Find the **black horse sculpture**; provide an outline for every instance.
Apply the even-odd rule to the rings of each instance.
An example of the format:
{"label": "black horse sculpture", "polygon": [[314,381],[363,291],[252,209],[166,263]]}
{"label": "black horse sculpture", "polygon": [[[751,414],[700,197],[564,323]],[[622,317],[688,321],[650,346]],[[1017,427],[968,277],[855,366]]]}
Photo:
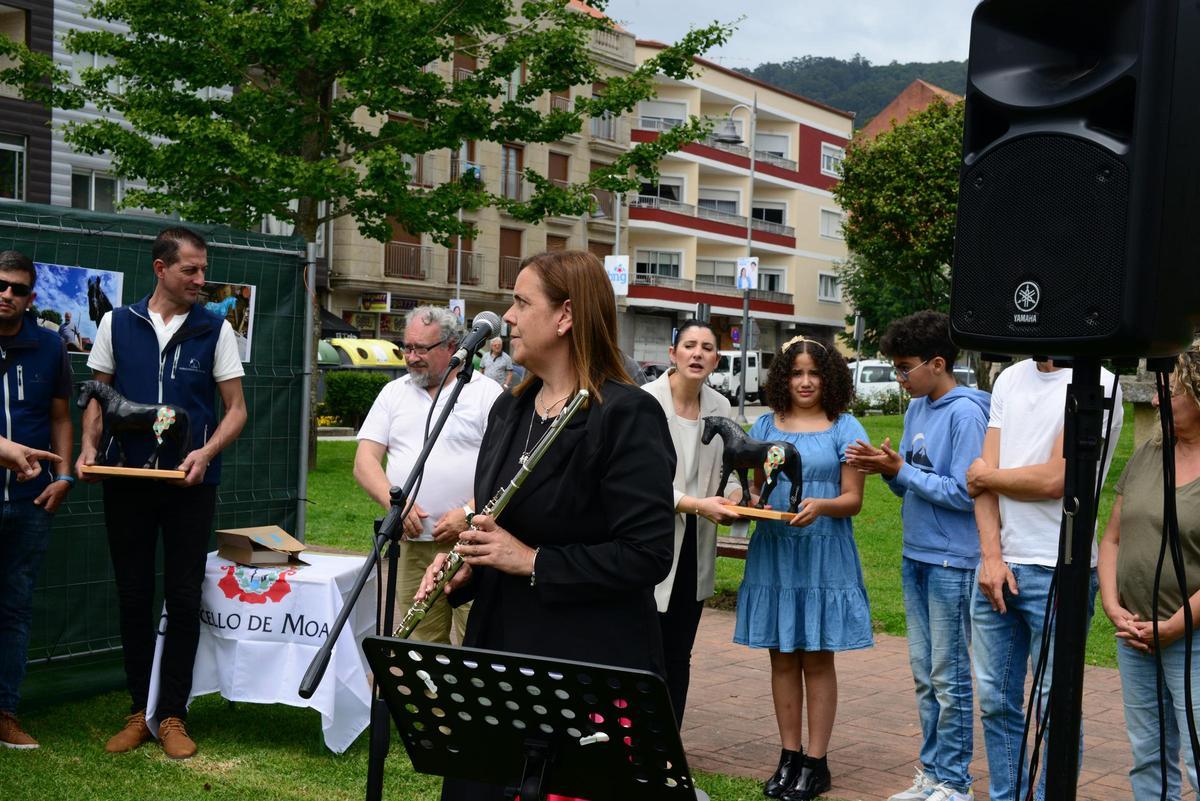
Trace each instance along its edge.
{"label": "black horse sculpture", "polygon": [[765,478],[759,502],[756,508],[763,508],[767,499],[777,484],[781,472],[791,481],[788,512],[794,515],[797,511],[802,491],[802,467],[800,454],[790,442],[767,442],[750,439],[734,421],[722,416],[706,416],[704,420],[704,426],[701,440],[704,445],[710,443],[714,436],[721,436],[723,444],[722,474],[719,486],[723,487],[733,471],[737,470],[744,499],[749,500],[750,494],[748,474],[749,468],[762,469]]}
{"label": "black horse sculpture", "polygon": [[113,442],[117,444],[117,459],[112,466],[125,466],[125,450],[119,437],[132,434],[154,437],[156,444],[143,468],[152,469],[164,444],[170,442],[178,446],[180,462],[188,454],[191,442],[189,416],[183,408],[167,404],[145,404],[127,400],[108,384],[90,379],[78,385],[77,405],[84,410],[93,398],[99,402],[103,421],[100,454],[107,454]]}

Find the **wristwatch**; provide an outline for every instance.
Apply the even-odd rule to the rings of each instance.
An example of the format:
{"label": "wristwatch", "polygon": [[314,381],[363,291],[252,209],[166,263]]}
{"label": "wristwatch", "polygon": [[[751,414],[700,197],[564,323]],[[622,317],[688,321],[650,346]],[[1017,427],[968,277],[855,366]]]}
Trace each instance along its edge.
{"label": "wristwatch", "polygon": [[51,479],[52,483],[55,481],[63,481],[67,482],[68,486],[71,487],[75,486],[76,480],[74,476],[63,474],[56,475]]}

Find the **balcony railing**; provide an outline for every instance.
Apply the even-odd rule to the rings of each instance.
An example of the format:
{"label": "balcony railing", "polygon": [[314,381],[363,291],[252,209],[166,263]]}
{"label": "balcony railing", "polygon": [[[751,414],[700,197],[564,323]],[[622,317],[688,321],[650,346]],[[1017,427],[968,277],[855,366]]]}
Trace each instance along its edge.
{"label": "balcony railing", "polygon": [[453,72],[454,80],[456,81],[467,80],[474,76],[475,70],[470,68],[462,67],[454,67]]}
{"label": "balcony railing", "polygon": [[695,210],[695,215],[699,218],[707,219],[725,223],[745,228],[747,224],[747,218],[741,215],[707,207],[702,205],[698,205]]}
{"label": "balcony railing", "polygon": [[684,120],[675,118],[666,118],[642,115],[638,119],[638,128],[642,130],[646,130],[663,132],[671,130],[684,124]]}
{"label": "balcony railing", "polygon": [[515,282],[520,269],[521,257],[517,256],[501,256],[499,266],[499,288],[504,289],[511,289],[515,286]]}
{"label": "balcony railing", "polygon": [[590,121],[591,138],[612,142],[618,141],[618,119],[614,116],[604,116],[602,117],[593,117]]}
{"label": "balcony railing", "polygon": [[513,200],[522,201],[526,200],[526,190],[524,177],[521,171],[513,170],[504,170],[501,174],[501,195],[506,198]]}
{"label": "balcony railing", "polygon": [[425,280],[430,276],[433,252],[431,248],[403,242],[390,242],[385,244],[384,261],[384,277]]}
{"label": "balcony railing", "polygon": [[[471,251],[447,249],[447,257],[446,284],[452,284],[459,283],[463,285],[476,286],[480,284],[482,272],[482,261],[481,254]],[[458,277],[461,264],[461,281]]]}
{"label": "balcony railing", "polygon": [[752,219],[751,224],[754,229],[790,237],[795,237],[795,232],[794,227],[759,219]]}
{"label": "balcony railing", "polygon": [[712,134],[708,134],[702,141],[705,145],[721,150],[748,158],[750,154],[749,148],[742,144],[727,143],[718,141]]}
{"label": "balcony railing", "polygon": [[759,150],[755,150],[755,155],[757,160],[762,162],[769,163],[794,172],[798,169],[798,164],[795,160],[788,159],[777,154]]}
{"label": "balcony railing", "polygon": [[650,208],[670,211],[695,217],[696,209],[693,205],[655,196],[638,194],[629,201],[630,208]]}
{"label": "balcony railing", "polygon": [[621,42],[621,36],[613,31],[605,30],[595,30],[593,33],[593,43],[597,48],[618,54],[622,51]]}
{"label": "balcony railing", "polygon": [[[733,275],[727,276],[701,273],[701,267],[705,260],[697,260],[697,276],[695,282],[695,291],[734,297],[742,297],[743,290],[736,288]],[[794,301],[792,294],[762,289],[750,289],[750,295],[751,299],[790,304]],[[735,262],[709,262],[709,264],[728,264],[735,267]]]}
{"label": "balcony railing", "polygon": [[691,280],[651,273],[635,272],[633,283],[637,285],[669,287],[670,288],[689,290],[693,290],[693,283]]}
{"label": "balcony railing", "polygon": [[457,158],[452,158],[450,164],[450,180],[455,181],[459,180],[465,175],[473,174],[479,182],[484,181],[484,167],[478,163],[461,160]]}
{"label": "balcony railing", "polygon": [[571,111],[571,98],[567,96],[551,94],[550,99],[550,107],[552,111]]}
{"label": "balcony railing", "polygon": [[792,294],[770,290],[758,289],[752,289],[750,292],[751,298],[761,300],[791,305],[795,302]]}

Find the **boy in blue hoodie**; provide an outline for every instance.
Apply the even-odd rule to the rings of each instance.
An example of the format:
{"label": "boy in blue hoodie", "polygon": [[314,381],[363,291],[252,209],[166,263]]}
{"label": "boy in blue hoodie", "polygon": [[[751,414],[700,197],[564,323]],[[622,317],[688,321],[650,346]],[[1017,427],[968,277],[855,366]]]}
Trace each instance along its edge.
{"label": "boy in blue hoodie", "polygon": [[921,763],[912,786],[890,797],[889,801],[962,801],[970,797],[971,780],[969,769],[973,748],[973,699],[968,649],[970,642],[970,603],[980,551],[972,498],[968,493],[966,471],[981,451],[986,432],[990,395],[958,385],[952,369],[959,349],[951,342],[947,315],[925,310],[891,323],[880,342],[881,352],[892,360],[901,386],[912,396],[898,450],[886,438],[879,449],[860,441],[847,450],[847,463],[865,473],[879,474],[902,501],[903,541],[902,579],[910,656],[922,732]]}

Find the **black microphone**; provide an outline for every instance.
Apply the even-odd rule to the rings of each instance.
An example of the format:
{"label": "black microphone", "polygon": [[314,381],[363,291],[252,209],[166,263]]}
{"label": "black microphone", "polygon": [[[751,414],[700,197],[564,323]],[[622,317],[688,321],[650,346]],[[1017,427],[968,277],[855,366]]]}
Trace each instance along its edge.
{"label": "black microphone", "polygon": [[448,367],[454,369],[473,356],[483,345],[487,341],[499,334],[501,323],[500,317],[492,311],[483,311],[475,316],[470,330],[450,360]]}

